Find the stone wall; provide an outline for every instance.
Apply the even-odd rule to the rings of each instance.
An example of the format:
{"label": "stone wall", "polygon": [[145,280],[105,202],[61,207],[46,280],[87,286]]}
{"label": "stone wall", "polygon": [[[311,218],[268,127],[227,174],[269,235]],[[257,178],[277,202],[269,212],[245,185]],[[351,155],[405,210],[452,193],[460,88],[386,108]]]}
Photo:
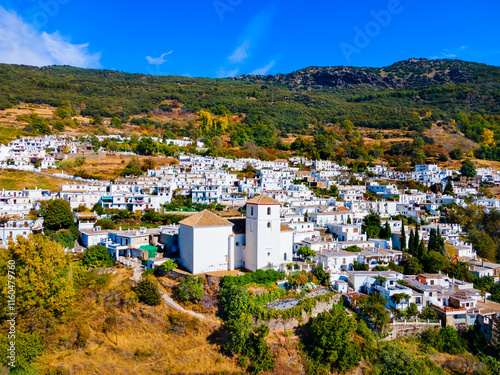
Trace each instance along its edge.
{"label": "stone wall", "polygon": [[79,157],[85,157],[87,161],[88,160],[96,160],[100,159],[105,158],[109,155],[110,156],[115,156],[115,154],[108,153],[102,152],[86,152],[84,153],[80,153],[64,154],[63,159],[73,160]]}
{"label": "stone wall", "polygon": [[395,324],[397,325],[391,324],[389,326],[389,336],[383,339],[382,341],[390,341],[399,338],[403,337],[418,336],[428,329],[435,327],[441,327],[441,323],[419,323],[417,324],[408,322],[407,324]]}
{"label": "stone wall", "polygon": [[267,321],[256,321],[253,325],[258,326],[264,324],[268,326],[270,330],[275,330],[292,329],[304,324],[308,322],[311,317],[315,317],[322,312],[329,310],[333,307],[333,305],[338,303],[341,298],[341,294],[337,294],[332,296],[329,302],[325,301],[320,301],[314,306],[311,313],[310,317],[306,311],[302,311],[302,319],[293,318],[287,319],[280,318],[274,319]]}

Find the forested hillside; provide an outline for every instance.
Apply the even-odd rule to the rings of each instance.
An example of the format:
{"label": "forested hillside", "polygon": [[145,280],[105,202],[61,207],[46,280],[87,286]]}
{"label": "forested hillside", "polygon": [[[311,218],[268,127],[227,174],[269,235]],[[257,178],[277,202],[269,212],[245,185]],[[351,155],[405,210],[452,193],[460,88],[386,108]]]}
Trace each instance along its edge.
{"label": "forested hillside", "polygon": [[[359,135],[351,132],[351,128],[392,129],[404,132],[408,138],[423,138],[426,144],[425,131],[433,126],[440,126],[451,134],[458,133],[478,143],[475,156],[483,159],[500,160],[500,148],[496,147],[500,139],[500,68],[483,64],[453,60],[410,59],[382,68],[324,67],[310,67],[292,73],[273,76],[242,76],[231,79],[215,79],[133,74],[104,70],[81,69],[67,66],[38,67],[0,64],[0,109],[7,109],[20,103],[48,104],[59,108],[66,101],[77,114],[94,118],[116,118],[125,124],[134,115],[170,113],[174,107],[182,108],[181,113],[191,113],[205,119],[205,132],[197,131],[199,123],[186,124],[180,134],[203,140],[209,145],[214,137],[228,136],[232,146],[242,146],[249,141],[263,147],[286,150],[279,140],[291,134],[295,137],[302,135],[315,136],[306,148],[302,139],[291,149],[312,156],[336,159],[344,158],[369,160],[370,156],[365,145],[359,142],[351,144]],[[167,122],[154,124],[156,128],[178,134],[181,129]],[[412,159],[413,155],[408,144],[401,144],[402,154]],[[391,150],[382,146],[371,157],[376,159]],[[205,111],[219,120],[208,122]],[[356,148],[365,149],[364,153],[349,151]],[[388,153],[398,155],[398,149]],[[311,155],[312,148],[318,153]]]}

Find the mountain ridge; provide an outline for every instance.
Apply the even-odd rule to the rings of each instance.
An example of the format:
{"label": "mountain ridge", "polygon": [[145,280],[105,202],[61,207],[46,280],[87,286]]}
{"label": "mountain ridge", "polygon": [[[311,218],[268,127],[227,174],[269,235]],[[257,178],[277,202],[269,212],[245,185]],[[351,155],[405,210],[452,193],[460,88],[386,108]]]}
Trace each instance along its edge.
{"label": "mountain ridge", "polygon": [[407,89],[411,84],[413,88],[426,88],[441,84],[452,83],[470,83],[481,77],[479,73],[495,72],[498,78],[500,67],[485,64],[454,59],[444,59],[430,60],[423,58],[410,58],[381,68],[342,66],[311,66],[288,73],[280,73],[273,75],[242,75],[232,78],[237,81],[266,84],[279,84],[289,89],[297,91],[302,90],[321,90],[327,88],[347,88],[362,85],[396,89]]}

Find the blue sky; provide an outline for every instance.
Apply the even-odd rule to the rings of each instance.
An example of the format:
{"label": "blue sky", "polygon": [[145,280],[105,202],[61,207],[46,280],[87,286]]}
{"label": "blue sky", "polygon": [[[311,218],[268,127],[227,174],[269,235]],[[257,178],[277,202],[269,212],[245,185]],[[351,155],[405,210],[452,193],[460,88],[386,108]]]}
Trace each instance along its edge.
{"label": "blue sky", "polygon": [[420,0],[309,1],[283,0],[198,0],[164,1],[150,0],[141,5],[138,1],[88,0],[5,0],[0,3],[0,62],[42,66],[58,64],[111,69],[135,73],[182,75],[201,77],[223,77],[244,74],[267,74],[286,73],[309,66],[333,66],[342,65],[382,67],[411,57],[438,58],[455,58],[500,66],[500,30],[497,19],[500,12],[500,3],[496,1],[444,0],[440,1]]}

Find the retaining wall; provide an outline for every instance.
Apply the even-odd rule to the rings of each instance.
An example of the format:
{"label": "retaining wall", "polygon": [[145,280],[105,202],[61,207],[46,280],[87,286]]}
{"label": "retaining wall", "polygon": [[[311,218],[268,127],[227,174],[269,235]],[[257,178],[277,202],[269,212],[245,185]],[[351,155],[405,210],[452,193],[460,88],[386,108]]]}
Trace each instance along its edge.
{"label": "retaining wall", "polygon": [[341,294],[337,294],[332,296],[329,302],[325,301],[318,302],[312,309],[312,314],[310,315],[305,311],[302,312],[302,319],[293,318],[287,319],[280,318],[274,319],[267,321],[262,321],[260,320],[255,322],[254,325],[257,326],[264,324],[268,326],[270,330],[275,330],[292,329],[304,324],[308,322],[311,317],[315,317],[322,312],[329,310],[333,307],[333,305],[338,303],[341,298]]}

